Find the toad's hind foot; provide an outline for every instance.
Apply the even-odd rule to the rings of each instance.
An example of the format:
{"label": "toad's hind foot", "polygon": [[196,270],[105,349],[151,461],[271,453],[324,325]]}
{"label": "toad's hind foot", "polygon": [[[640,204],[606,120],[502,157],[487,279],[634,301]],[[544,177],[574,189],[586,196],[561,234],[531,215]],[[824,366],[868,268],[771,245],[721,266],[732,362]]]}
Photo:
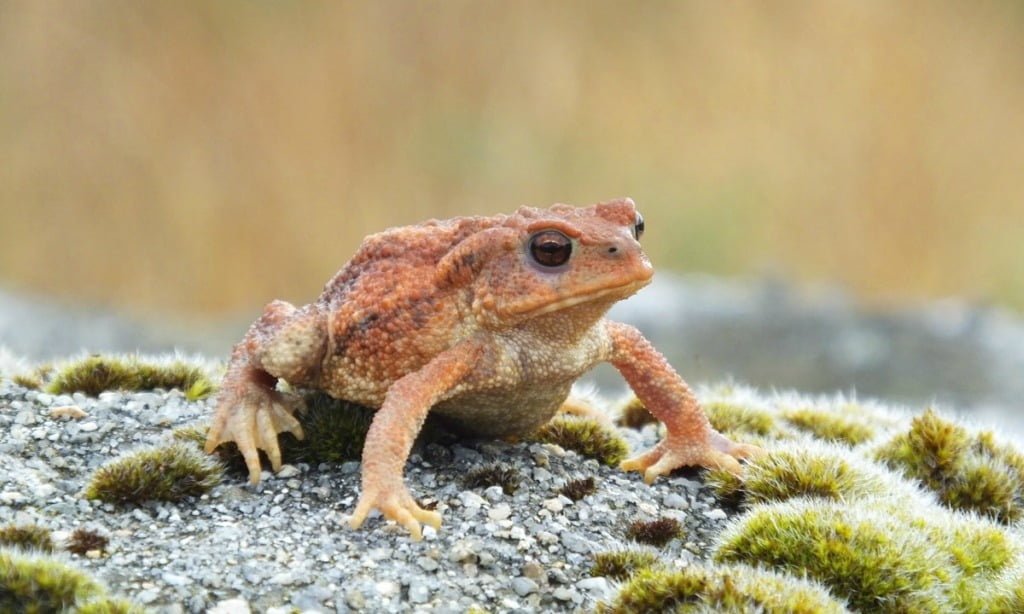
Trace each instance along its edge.
{"label": "toad's hind foot", "polygon": [[400,484],[393,488],[365,488],[349,521],[349,526],[353,529],[359,528],[371,510],[375,508],[379,509],[386,519],[395,521],[409,531],[413,539],[417,541],[422,539],[421,523],[431,526],[437,530],[440,526],[443,519],[439,513],[423,509],[415,501],[404,485]]}
{"label": "toad's hind foot", "polygon": [[280,470],[281,456],[278,440],[278,433],[289,432],[301,439],[303,435],[301,425],[293,415],[299,405],[298,400],[247,378],[235,383],[226,383],[219,396],[215,417],[208,434],[205,449],[208,454],[222,443],[234,442],[243,456],[248,469],[251,483],[259,483],[261,470],[259,450],[264,450],[274,471]]}
{"label": "toad's hind foot", "polygon": [[755,445],[735,443],[719,433],[712,430],[705,439],[698,441],[675,438],[670,435],[651,450],[622,462],[619,468],[625,471],[638,471],[642,473],[644,481],[650,485],[658,476],[667,474],[677,468],[685,466],[696,466],[709,469],[723,469],[735,475],[742,475],[742,467],[737,459],[755,458],[763,454],[763,450]]}

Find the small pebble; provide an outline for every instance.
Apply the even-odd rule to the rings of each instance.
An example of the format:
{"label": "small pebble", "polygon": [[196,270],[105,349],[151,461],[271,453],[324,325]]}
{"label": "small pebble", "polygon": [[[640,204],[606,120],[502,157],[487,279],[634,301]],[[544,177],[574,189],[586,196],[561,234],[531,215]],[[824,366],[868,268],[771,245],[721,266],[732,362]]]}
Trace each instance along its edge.
{"label": "small pebble", "polygon": [[414,582],[410,584],[408,592],[409,600],[414,603],[424,603],[428,601],[431,593],[425,584],[418,582]]}
{"label": "small pebble", "polygon": [[80,419],[89,416],[86,412],[76,405],[69,405],[65,406],[52,407],[49,412],[49,417],[56,419]]}
{"label": "small pebble", "polygon": [[513,578],[511,584],[513,590],[520,596],[524,596],[536,592],[540,586],[532,579],[521,576],[518,577]]}
{"label": "small pebble", "polygon": [[245,599],[237,598],[220,601],[208,610],[208,614],[250,614],[251,610],[248,603]]}
{"label": "small pebble", "polygon": [[511,507],[507,504],[502,503],[495,506],[488,511],[488,517],[492,520],[503,520],[508,518],[511,514]]}
{"label": "small pebble", "polygon": [[715,508],[704,512],[704,516],[712,520],[722,520],[727,518],[727,514],[723,510],[719,508]]}
{"label": "small pebble", "polygon": [[276,474],[276,479],[285,479],[292,478],[297,476],[301,473],[299,469],[295,466],[290,464],[283,464],[280,469]]}

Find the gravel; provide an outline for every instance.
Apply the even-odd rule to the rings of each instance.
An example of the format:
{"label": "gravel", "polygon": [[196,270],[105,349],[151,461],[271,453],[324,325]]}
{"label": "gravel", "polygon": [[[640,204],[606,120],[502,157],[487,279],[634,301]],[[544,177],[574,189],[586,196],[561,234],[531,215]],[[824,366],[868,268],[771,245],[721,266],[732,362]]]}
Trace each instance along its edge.
{"label": "gravel", "polygon": [[[462,612],[474,604],[493,612],[585,611],[614,595],[614,583],[589,575],[595,552],[625,547],[624,529],[632,520],[671,516],[684,524],[686,539],[668,545],[666,557],[685,562],[707,558],[709,546],[730,516],[699,481],[680,477],[661,479],[648,488],[636,474],[625,474],[552,446],[533,443],[463,442],[444,447],[434,443],[414,453],[405,471],[410,490],[423,501],[435,502],[445,521],[439,532],[427,527],[424,541],[414,543],[402,529],[373,515],[359,531],[344,525],[358,495],[359,463],[314,466],[289,464],[276,476],[266,472],[260,485],[250,487],[242,476],[231,476],[208,494],[178,503],[157,502],[120,506],[82,499],[81,492],[94,469],[130,449],[167,442],[171,429],[205,420],[211,412],[211,401],[188,402],[180,392],[104,393],[95,399],[80,395],[52,395],[24,389],[4,380],[0,390],[0,523],[37,523],[65,536],[84,526],[110,538],[106,553],[96,558],[66,555],[65,560],[97,577],[117,593],[156,612],[217,612],[276,611],[283,612],[415,611]],[[518,470],[524,479],[511,497],[497,488],[465,490],[460,479],[471,469],[498,461]],[[556,493],[566,481],[590,476],[598,481],[597,493],[575,502]],[[634,448],[655,443],[655,428],[625,432]],[[54,408],[76,406],[81,412],[53,412]],[[446,462],[425,462],[424,456],[446,458]]]}

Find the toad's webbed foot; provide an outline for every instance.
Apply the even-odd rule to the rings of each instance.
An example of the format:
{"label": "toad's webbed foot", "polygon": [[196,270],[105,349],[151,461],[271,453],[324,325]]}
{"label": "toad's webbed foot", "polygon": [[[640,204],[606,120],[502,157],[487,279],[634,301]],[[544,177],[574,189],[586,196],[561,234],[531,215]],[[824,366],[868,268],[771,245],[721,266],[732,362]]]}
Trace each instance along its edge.
{"label": "toad's webbed foot", "polygon": [[622,462],[619,467],[625,471],[638,471],[642,473],[644,481],[650,485],[656,477],[670,473],[674,469],[685,466],[696,466],[709,469],[723,469],[735,475],[742,475],[742,467],[737,459],[751,458],[763,455],[763,450],[755,445],[735,443],[714,430],[709,430],[707,437],[698,439],[669,435],[651,450]]}
{"label": "toad's webbed foot", "polygon": [[422,539],[421,523],[437,528],[441,526],[442,518],[438,512],[426,510],[419,506],[399,478],[395,484],[380,484],[368,485],[364,483],[364,489],[349,522],[351,528],[356,529],[360,527],[371,510],[375,508],[379,509],[385,518],[396,522],[408,530],[414,540],[418,541]]}
{"label": "toad's webbed foot", "polygon": [[258,452],[261,448],[267,455],[275,472],[281,467],[281,456],[278,440],[278,433],[289,432],[301,439],[303,435],[301,425],[293,415],[300,404],[300,400],[269,387],[265,373],[249,368],[246,372],[226,377],[218,397],[218,406],[208,434],[205,449],[208,454],[222,443],[234,442],[243,456],[250,475],[250,482],[254,484],[260,481],[261,466]]}

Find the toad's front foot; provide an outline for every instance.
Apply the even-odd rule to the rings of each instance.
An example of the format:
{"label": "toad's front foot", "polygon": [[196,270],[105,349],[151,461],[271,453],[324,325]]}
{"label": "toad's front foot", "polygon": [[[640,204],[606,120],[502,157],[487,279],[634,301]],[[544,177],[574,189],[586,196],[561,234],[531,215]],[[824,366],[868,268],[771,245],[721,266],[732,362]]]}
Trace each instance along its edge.
{"label": "toad's front foot", "polygon": [[371,510],[375,508],[379,509],[386,519],[395,521],[407,529],[415,541],[422,540],[421,522],[437,529],[441,524],[442,518],[439,513],[423,509],[415,501],[400,479],[397,484],[378,482],[373,485],[367,485],[364,479],[363,491],[349,522],[351,529],[359,528]]}
{"label": "toad's front foot", "polygon": [[247,378],[242,378],[236,382],[229,382],[227,377],[219,395],[216,413],[208,434],[205,449],[208,454],[222,443],[234,441],[244,458],[250,475],[250,483],[259,483],[261,468],[258,450],[265,450],[275,472],[281,467],[281,455],[278,443],[278,433],[289,432],[302,439],[303,432],[300,424],[293,414],[298,406],[299,401]]}
{"label": "toad's front foot", "polygon": [[650,450],[638,456],[625,460],[619,466],[624,471],[638,471],[642,473],[644,481],[649,484],[657,477],[668,473],[677,468],[685,466],[696,466],[711,469],[723,469],[735,475],[742,475],[742,468],[737,459],[757,457],[763,454],[763,450],[755,445],[735,443],[714,430],[709,430],[707,437],[702,439],[687,439],[669,434],[666,438]]}

